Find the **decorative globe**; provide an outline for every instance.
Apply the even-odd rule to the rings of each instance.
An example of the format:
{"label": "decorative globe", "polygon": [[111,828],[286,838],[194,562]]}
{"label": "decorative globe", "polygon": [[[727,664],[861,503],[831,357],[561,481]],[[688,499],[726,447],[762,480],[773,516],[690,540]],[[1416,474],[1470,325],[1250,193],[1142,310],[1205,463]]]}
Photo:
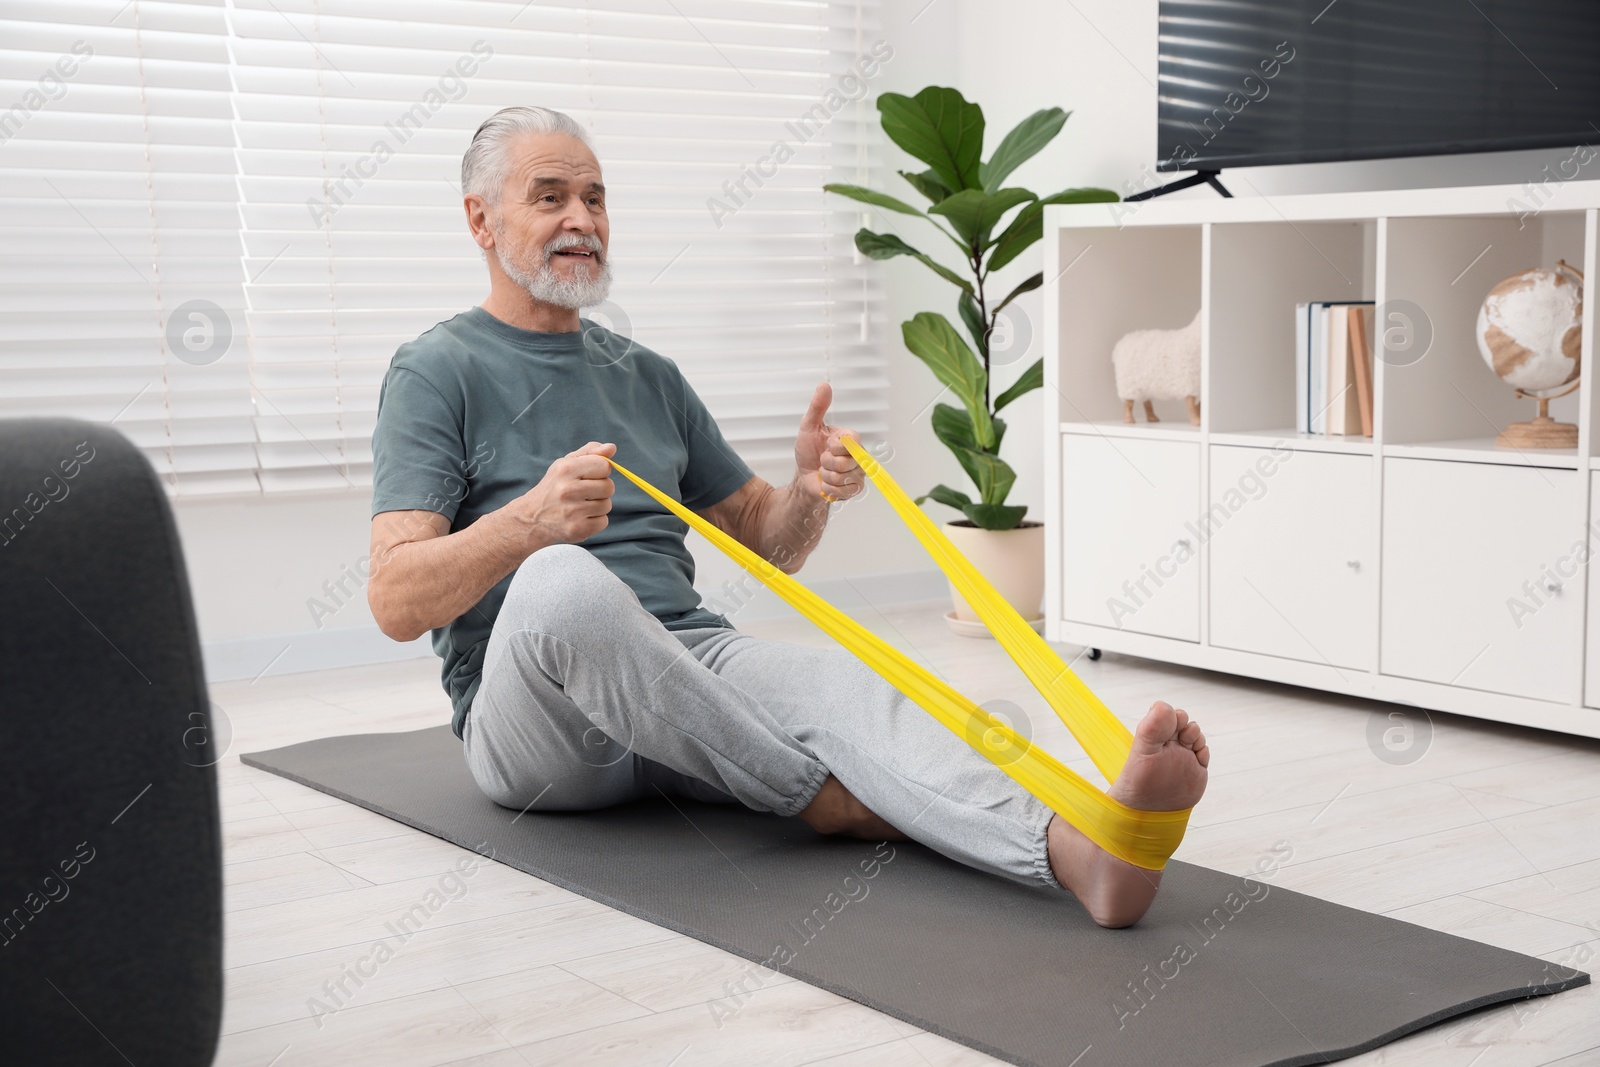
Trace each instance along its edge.
{"label": "decorative globe", "polygon": [[1579,375],[1582,332],[1582,283],[1580,274],[1562,261],[1557,267],[1527,269],[1500,282],[1487,294],[1477,319],[1476,333],[1480,354],[1497,375],[1509,385],[1533,395],[1572,383]]}

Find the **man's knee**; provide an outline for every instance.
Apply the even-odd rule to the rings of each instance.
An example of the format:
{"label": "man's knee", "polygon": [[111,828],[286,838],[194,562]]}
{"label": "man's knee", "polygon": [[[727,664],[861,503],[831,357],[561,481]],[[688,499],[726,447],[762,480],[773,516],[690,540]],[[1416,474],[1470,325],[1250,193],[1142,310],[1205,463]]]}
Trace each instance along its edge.
{"label": "man's knee", "polygon": [[510,614],[518,626],[565,636],[598,627],[599,633],[612,632],[612,621],[617,613],[639,605],[636,593],[589,551],[575,544],[559,543],[539,549],[523,561],[510,584],[501,612]]}
{"label": "man's knee", "polygon": [[481,791],[498,806],[524,812],[585,811],[602,809],[635,798],[631,755],[619,766],[592,766],[581,762],[560,764],[546,759],[532,760],[526,754],[506,753],[491,761],[492,770],[483,772],[471,767]]}

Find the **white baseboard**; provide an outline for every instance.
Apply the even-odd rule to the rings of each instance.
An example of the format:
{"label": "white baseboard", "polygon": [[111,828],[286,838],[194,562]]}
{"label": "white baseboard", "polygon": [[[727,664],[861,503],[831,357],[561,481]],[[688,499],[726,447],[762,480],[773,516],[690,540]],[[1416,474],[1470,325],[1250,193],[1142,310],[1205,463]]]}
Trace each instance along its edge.
{"label": "white baseboard", "polygon": [[[201,650],[209,682],[255,679],[266,676],[434,657],[430,634],[408,643],[395,642],[372,624],[203,643]],[[867,607],[879,609],[894,605],[949,599],[948,580],[937,568],[823,580],[807,584],[818,594],[848,613]],[[700,590],[709,608],[727,616],[736,627],[747,621],[793,616],[794,610],[754,578],[744,585],[718,590]]]}
{"label": "white baseboard", "polygon": [[372,664],[434,656],[430,635],[426,634],[412,642],[400,643],[384,635],[374,623],[361,626],[331,628],[206,643],[202,643],[202,655],[208,682],[254,680],[262,676],[298,673],[326,669]]}

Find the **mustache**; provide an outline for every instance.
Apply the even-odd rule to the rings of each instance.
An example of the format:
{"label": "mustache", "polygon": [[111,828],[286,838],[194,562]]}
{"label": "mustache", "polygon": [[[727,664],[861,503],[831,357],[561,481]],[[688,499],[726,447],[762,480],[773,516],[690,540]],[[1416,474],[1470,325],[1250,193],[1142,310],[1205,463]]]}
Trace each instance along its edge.
{"label": "mustache", "polygon": [[581,248],[592,251],[598,264],[603,264],[607,256],[597,235],[562,235],[547,243],[542,251],[547,264],[553,255],[566,249]]}

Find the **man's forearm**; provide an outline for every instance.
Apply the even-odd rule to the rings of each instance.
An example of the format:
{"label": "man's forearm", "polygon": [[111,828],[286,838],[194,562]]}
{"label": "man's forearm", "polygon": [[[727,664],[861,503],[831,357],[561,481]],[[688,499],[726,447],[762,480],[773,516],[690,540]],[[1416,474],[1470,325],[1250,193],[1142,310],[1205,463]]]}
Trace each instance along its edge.
{"label": "man's forearm", "polygon": [[753,547],[761,555],[775,564],[786,573],[796,573],[820,539],[829,518],[829,502],[822,497],[814,485],[797,478],[786,486],[773,489],[763,502],[764,507],[757,520]]}
{"label": "man's forearm", "polygon": [[397,544],[376,561],[369,593],[377,616],[381,612],[386,624],[385,633],[405,641],[445,625],[472,609],[485,594],[546,542],[529,543],[529,528],[512,520],[503,508],[452,534]]}

